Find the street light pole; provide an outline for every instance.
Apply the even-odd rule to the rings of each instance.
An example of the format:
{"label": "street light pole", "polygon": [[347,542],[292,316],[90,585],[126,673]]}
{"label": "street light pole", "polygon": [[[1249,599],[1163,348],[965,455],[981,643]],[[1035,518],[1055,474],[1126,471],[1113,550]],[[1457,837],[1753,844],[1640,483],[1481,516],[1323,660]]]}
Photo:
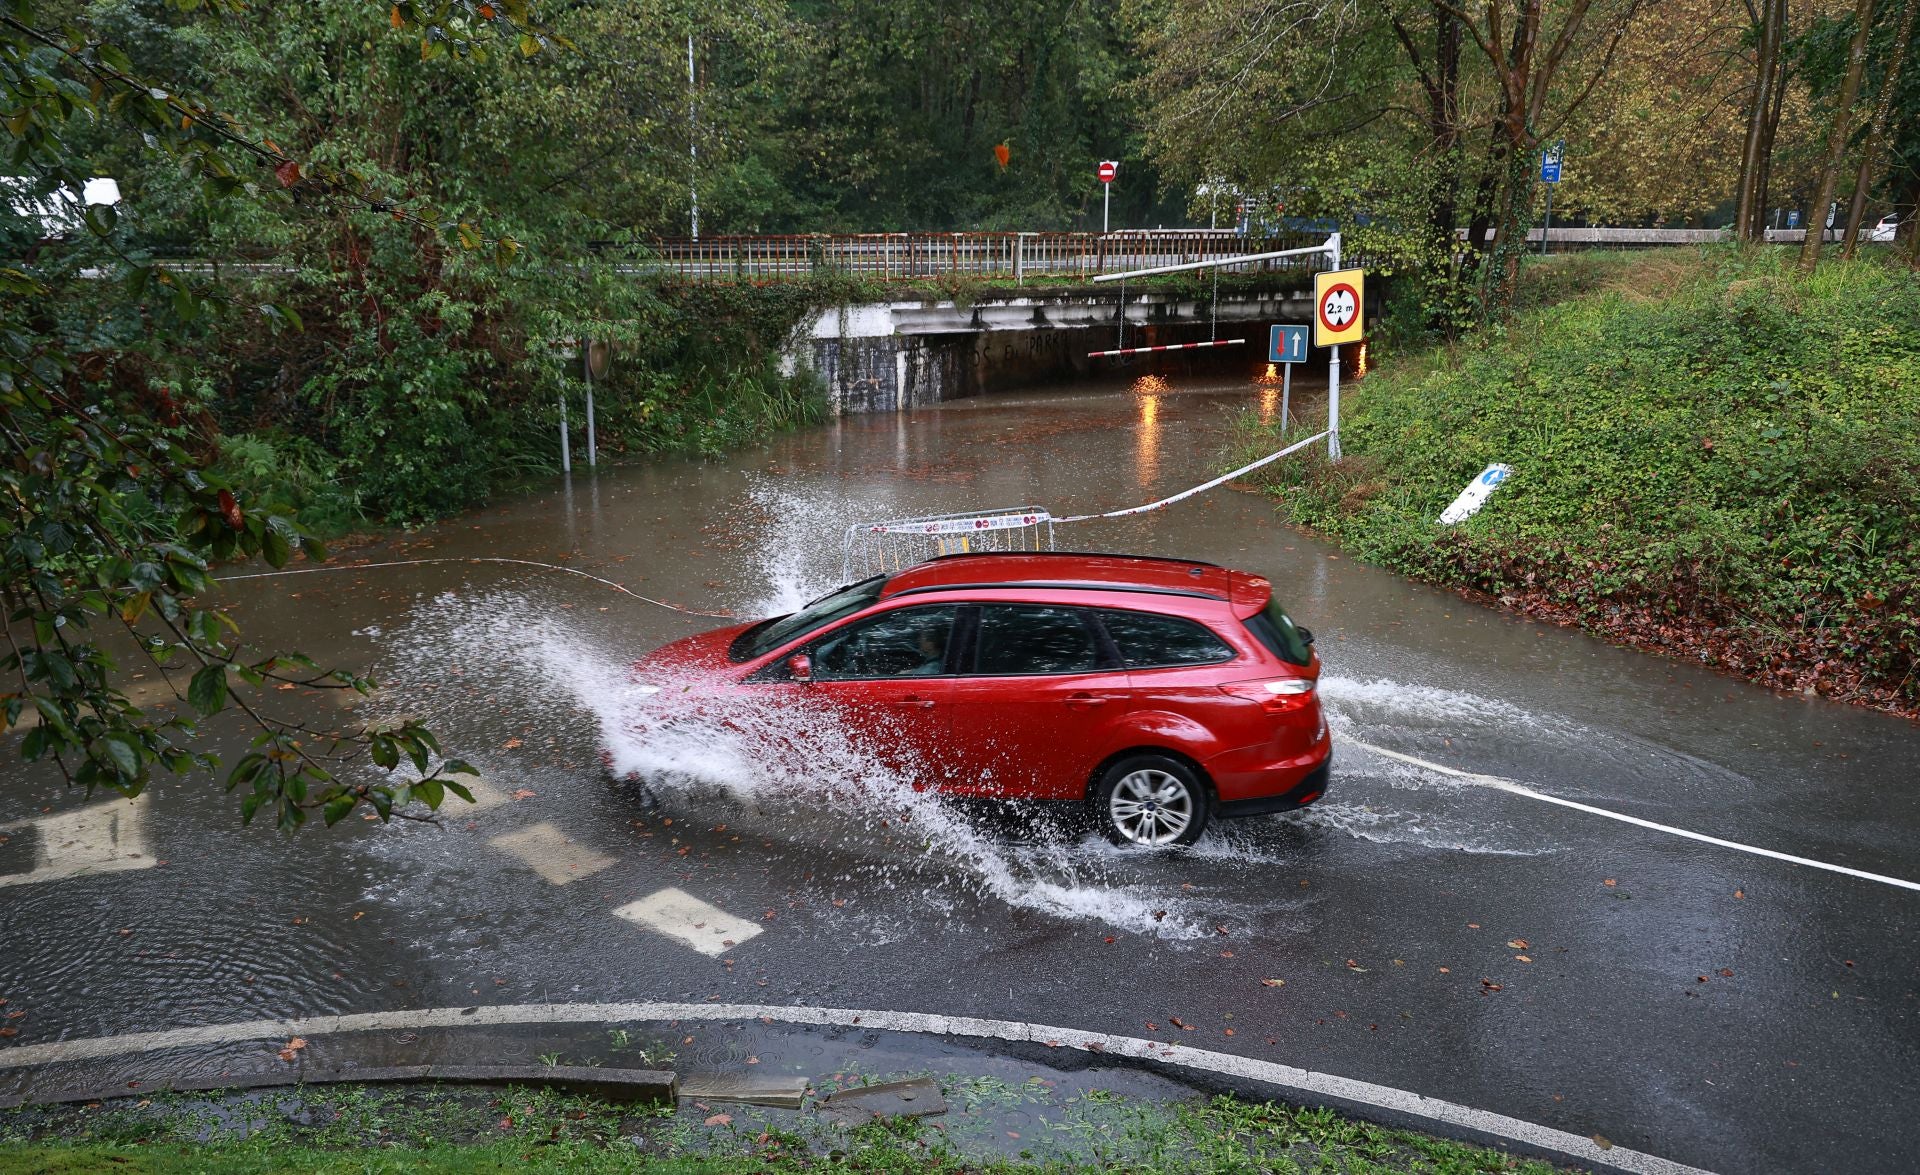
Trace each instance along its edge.
{"label": "street light pole", "polygon": [[690,166],[689,176],[691,237],[696,241],[699,236],[699,210],[697,192],[697,122],[695,61],[693,36],[690,32],[687,37],[687,67],[689,87],[689,144]]}

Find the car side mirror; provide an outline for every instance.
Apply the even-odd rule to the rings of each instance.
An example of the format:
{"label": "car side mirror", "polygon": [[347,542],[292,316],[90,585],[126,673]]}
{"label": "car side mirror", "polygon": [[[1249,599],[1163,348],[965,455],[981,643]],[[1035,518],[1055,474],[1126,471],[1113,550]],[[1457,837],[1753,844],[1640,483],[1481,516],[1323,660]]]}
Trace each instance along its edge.
{"label": "car side mirror", "polygon": [[1295,630],[1303,642],[1309,645],[1314,644],[1314,637],[1312,631],[1308,628],[1295,624]]}
{"label": "car side mirror", "polygon": [[794,654],[787,659],[786,664],[789,673],[794,681],[809,682],[813,679],[811,661],[810,657],[805,654]]}

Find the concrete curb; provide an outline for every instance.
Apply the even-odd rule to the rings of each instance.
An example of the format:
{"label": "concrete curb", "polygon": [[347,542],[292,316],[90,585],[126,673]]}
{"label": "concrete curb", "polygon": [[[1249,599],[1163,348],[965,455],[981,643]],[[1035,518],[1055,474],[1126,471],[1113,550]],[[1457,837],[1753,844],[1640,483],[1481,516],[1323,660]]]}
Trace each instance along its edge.
{"label": "concrete curb", "polygon": [[1709,1175],[1702,1169],[1531,1122],[1391,1087],[1239,1055],[1193,1048],[1171,1042],[1018,1021],[886,1010],[707,1003],[622,1002],[470,1006],[252,1021],[11,1047],[0,1051],[0,1070],[161,1050],[354,1032],[536,1024],[738,1020],[966,1037],[1084,1051],[1107,1058],[1165,1064],[1272,1091],[1295,1104],[1328,1107],[1385,1124],[1489,1144],[1548,1159],[1634,1175]]}

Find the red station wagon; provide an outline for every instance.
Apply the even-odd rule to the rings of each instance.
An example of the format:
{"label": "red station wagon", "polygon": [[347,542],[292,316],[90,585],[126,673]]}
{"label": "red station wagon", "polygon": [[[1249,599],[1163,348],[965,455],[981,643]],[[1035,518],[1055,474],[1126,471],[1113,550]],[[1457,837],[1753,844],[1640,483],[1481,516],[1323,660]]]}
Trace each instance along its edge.
{"label": "red station wagon", "polygon": [[1100,554],[1025,553],[950,556],[844,587],[787,616],[712,631],[667,645],[636,664],[635,679],[705,680],[722,696],[778,690],[780,699],[821,704],[840,714],[854,736],[914,767],[916,786],[958,795],[1084,803],[1117,844],[1191,845],[1213,818],[1290,810],[1318,800],[1328,783],[1331,744],[1316,692],[1319,664],[1308,633],[1284,613],[1265,578],[1197,561]]}

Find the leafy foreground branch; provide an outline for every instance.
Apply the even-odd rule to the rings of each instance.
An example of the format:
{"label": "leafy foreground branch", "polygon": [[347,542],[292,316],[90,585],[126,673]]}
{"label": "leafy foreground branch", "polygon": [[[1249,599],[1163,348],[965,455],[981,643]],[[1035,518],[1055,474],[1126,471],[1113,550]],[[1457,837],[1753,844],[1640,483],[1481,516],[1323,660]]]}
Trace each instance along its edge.
{"label": "leafy foreground branch", "polygon": [[[133,332],[186,347],[188,323],[239,308],[198,291],[186,277],[120,247],[113,208],[95,205],[84,216],[88,248],[50,263],[35,253],[0,273],[0,606],[4,606],[6,646],[0,657],[4,730],[24,729],[19,751],[28,762],[50,761],[70,785],[138,795],[157,771],[217,771],[222,764],[198,746],[197,720],[149,715],[115,685],[121,659],[143,657],[202,719],[233,708],[259,731],[225,777],[249,821],[264,807],[290,832],[317,809],[329,825],[366,802],[385,820],[417,799],[434,809],[448,792],[472,798],[451,776],[472,773],[464,762],[442,759],[435,737],[416,720],[325,735],[267,712],[253,692],[272,683],[370,692],[373,682],[347,669],[324,669],[303,654],[252,649],[228,614],[198,603],[220,561],[260,557],[278,568],[299,548],[316,561],[325,551],[271,494],[248,505],[208,466],[164,383],[116,379],[117,344]],[[15,0],[0,10],[0,112],[11,138],[10,169],[26,173],[29,197],[82,189],[85,153],[73,138],[101,134],[175,160],[211,202],[245,201],[291,216],[348,209],[410,224],[429,240],[511,261],[519,246],[462,222],[448,226],[426,201],[389,199],[353,170],[301,161],[214,104],[142,75],[128,53],[85,32],[36,21],[34,3]],[[487,42],[511,35],[525,56],[552,44],[525,3],[392,7],[391,27],[422,35],[422,56],[484,54]],[[102,291],[111,280],[132,311],[130,323],[76,317],[63,293]],[[344,779],[337,767],[348,750],[364,750],[383,774],[373,781]],[[300,329],[299,316],[274,304],[247,307],[275,330]],[[244,17],[238,0],[179,5]],[[248,166],[273,178],[264,184],[247,177]]]}
{"label": "leafy foreground branch", "polygon": [[645,1171],[686,1175],[725,1172],[895,1172],[914,1175],[1112,1171],[1161,1172],[1418,1173],[1440,1175],[1511,1171],[1551,1175],[1553,1167],[1493,1151],[1344,1118],[1330,1112],[1222,1097],[1165,1104],[1094,1090],[1066,1098],[1051,1098],[1041,1077],[1020,1085],[975,1075],[941,1080],[950,1111],[933,1119],[881,1121],[851,1129],[827,1124],[811,1113],[683,1102],[680,1111],[625,1108],[539,1089],[465,1090],[447,1087],[413,1090],[331,1087],[243,1099],[169,1097],[58,1111],[21,1110],[0,1118],[0,1175],[110,1170],[137,1173],[341,1172]]}

